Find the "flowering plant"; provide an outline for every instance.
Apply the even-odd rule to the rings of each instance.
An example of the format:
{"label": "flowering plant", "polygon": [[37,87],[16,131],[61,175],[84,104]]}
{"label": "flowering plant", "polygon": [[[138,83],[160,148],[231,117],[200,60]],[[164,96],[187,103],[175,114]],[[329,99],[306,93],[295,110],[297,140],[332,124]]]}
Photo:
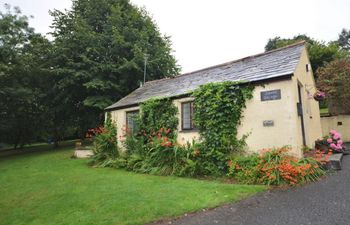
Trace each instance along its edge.
{"label": "flowering plant", "polygon": [[314,99],[317,101],[321,101],[325,99],[326,95],[325,96],[325,92],[320,91],[316,91],[314,95]]}
{"label": "flowering plant", "polygon": [[290,147],[281,147],[283,148],[269,149],[265,149],[261,151],[260,155],[255,154],[255,155],[246,156],[235,158],[228,162],[229,170],[229,175],[232,176],[239,181],[245,183],[252,183],[272,185],[280,185],[284,184],[291,185],[296,185],[298,184],[316,180],[325,173],[320,166],[322,163],[314,158],[308,157],[301,159],[299,159],[288,154]]}
{"label": "flowering plant", "polygon": [[343,146],[343,140],[341,140],[341,134],[334,130],[331,130],[328,136],[326,136],[322,139],[317,140],[315,148],[324,152],[325,153],[329,152],[329,151],[337,153],[343,152],[344,147]]}
{"label": "flowering plant", "polygon": [[327,142],[330,148],[335,152],[342,152],[343,150],[343,141],[341,139],[341,134],[334,130],[331,130],[327,139]]}

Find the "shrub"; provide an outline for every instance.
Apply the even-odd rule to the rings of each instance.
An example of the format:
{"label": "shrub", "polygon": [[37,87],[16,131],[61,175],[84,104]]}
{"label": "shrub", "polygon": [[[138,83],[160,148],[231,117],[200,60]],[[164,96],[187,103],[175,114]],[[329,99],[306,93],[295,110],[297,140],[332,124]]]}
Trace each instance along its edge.
{"label": "shrub", "polygon": [[143,137],[141,136],[137,136],[131,133],[126,133],[125,135],[125,139],[123,143],[124,149],[124,154],[129,155],[135,154],[140,155],[146,154],[145,153],[146,151],[144,150],[145,146],[145,141]]}
{"label": "shrub", "polygon": [[312,158],[306,158],[300,159],[287,154],[290,148],[285,147],[269,150],[264,150],[260,156],[255,155],[245,156],[229,161],[229,175],[232,176],[239,181],[246,183],[253,183],[271,185],[280,185],[284,184],[293,185],[317,180],[320,176],[324,175],[324,171],[320,167],[318,161]]}
{"label": "shrub", "polygon": [[107,119],[103,128],[100,128],[100,133],[95,136],[94,135],[93,150],[94,154],[91,158],[89,162],[90,165],[93,165],[103,167],[113,167],[115,162],[115,160],[119,155],[118,146],[116,136],[117,138],[117,131],[115,125],[113,124],[111,119],[109,115],[108,115]]}
{"label": "shrub", "polygon": [[[341,134],[334,130],[329,131],[329,135],[324,137],[325,138],[316,141],[316,147],[323,150],[326,153],[330,150],[334,152],[339,152],[337,153],[343,152],[343,140],[341,140]],[[326,149],[321,149],[324,148]]]}
{"label": "shrub", "polygon": [[193,97],[195,98],[194,105],[194,121],[196,126],[199,130],[202,144],[202,153],[200,158],[203,169],[202,172],[206,175],[219,175],[225,173],[227,167],[226,163],[231,153],[241,150],[245,143],[245,138],[241,139],[241,140],[237,138],[237,131],[242,115],[243,110],[246,106],[246,101],[252,97],[253,88],[247,84],[232,82],[224,82],[220,83],[211,83],[201,86],[193,92]]}
{"label": "shrub", "polygon": [[350,58],[345,58],[343,59],[339,59],[332,61],[328,63],[323,67],[322,67],[317,71],[318,77],[317,81],[317,85],[321,90],[326,92],[327,96],[327,101],[330,114],[336,115],[339,114],[346,114],[350,113],[350,92],[348,88],[350,84]]}
{"label": "shrub", "polygon": [[154,135],[154,133],[158,131],[162,128],[171,129],[167,135],[168,137],[173,138],[176,134],[178,123],[178,116],[177,118],[178,111],[177,107],[173,104],[171,99],[167,98],[154,98],[141,103],[140,110],[141,114],[140,115],[139,123],[140,131],[139,136],[146,135],[146,136],[150,135]]}
{"label": "shrub", "polygon": [[256,168],[260,161],[259,155],[257,154],[251,154],[253,155],[245,156],[237,155],[231,160],[230,160],[228,164],[229,168],[229,174],[234,176],[235,179],[241,183],[252,184],[257,182],[258,172]]}

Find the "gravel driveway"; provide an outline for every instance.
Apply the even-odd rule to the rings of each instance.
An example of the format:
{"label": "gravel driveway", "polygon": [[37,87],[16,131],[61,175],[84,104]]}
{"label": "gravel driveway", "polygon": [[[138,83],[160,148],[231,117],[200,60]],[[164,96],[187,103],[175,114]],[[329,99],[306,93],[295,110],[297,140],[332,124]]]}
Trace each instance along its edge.
{"label": "gravel driveway", "polygon": [[260,194],[239,202],[217,208],[216,209],[184,216],[174,221],[164,223],[164,224],[187,225],[213,225],[217,224],[228,225],[305,225],[309,224],[322,225],[350,225],[350,155],[343,158],[343,170],[335,172],[318,182],[309,184],[302,187],[294,188],[286,190],[273,190]]}

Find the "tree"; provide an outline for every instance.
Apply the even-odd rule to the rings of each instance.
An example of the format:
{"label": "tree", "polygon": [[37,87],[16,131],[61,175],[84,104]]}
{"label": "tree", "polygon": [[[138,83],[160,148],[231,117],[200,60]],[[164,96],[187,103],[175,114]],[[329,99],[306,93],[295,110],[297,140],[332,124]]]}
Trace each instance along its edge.
{"label": "tree", "polygon": [[350,30],[342,29],[341,33],[339,35],[338,42],[341,47],[349,52],[350,55]]}
{"label": "tree", "polygon": [[326,67],[320,68],[319,73],[318,86],[321,90],[326,92],[326,95],[330,114],[350,114],[350,88],[349,90],[350,82],[350,59],[348,58],[346,59],[339,59],[326,64]]}
{"label": "tree", "polygon": [[45,38],[40,35],[35,33],[33,29],[28,26],[28,18],[22,15],[20,9],[15,7],[13,11],[9,5],[5,5],[5,12],[0,12],[0,116],[0,140],[14,145],[15,148],[20,147],[37,139],[43,132],[41,119],[43,115],[42,94],[40,77],[41,73],[39,62],[42,56],[39,52],[39,46],[49,42]]}
{"label": "tree", "polygon": [[278,37],[273,38],[268,40],[268,42],[265,47],[265,50],[268,51],[282,47],[302,41],[305,41],[307,44],[308,51],[313,71],[317,74],[318,68],[323,67],[325,63],[330,62],[336,59],[344,58],[348,56],[347,52],[340,48],[339,44],[336,42],[332,42],[328,43],[322,42],[317,41],[305,35],[297,35],[290,39],[286,39]]}
{"label": "tree", "polygon": [[60,94],[55,97],[53,105],[60,107],[60,103],[65,103],[65,109],[69,109],[70,117],[74,118],[82,133],[86,128],[95,126],[99,122],[103,121],[103,109],[126,95],[139,86],[139,82],[143,80],[143,72],[144,54],[148,54],[150,59],[147,65],[147,80],[151,80],[176,75],[180,69],[176,66],[176,61],[172,55],[171,45],[169,37],[162,36],[154,22],[145,10],[140,9],[133,5],[127,0],[103,0],[99,1],[79,0],[73,0],[72,9],[64,12],[56,10],[50,13],[54,17],[53,28],[54,46],[55,52],[53,62],[56,83],[54,89]]}

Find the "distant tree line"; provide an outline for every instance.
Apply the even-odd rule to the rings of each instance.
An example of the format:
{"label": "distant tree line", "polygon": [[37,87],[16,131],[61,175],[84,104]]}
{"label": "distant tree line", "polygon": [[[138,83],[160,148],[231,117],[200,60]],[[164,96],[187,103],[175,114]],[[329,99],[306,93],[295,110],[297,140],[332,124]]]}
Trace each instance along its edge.
{"label": "distant tree line", "polygon": [[145,10],[132,5],[128,0],[104,0],[100,1],[78,0],[73,0],[72,9],[63,11],[56,10],[49,12],[53,17],[51,40],[36,32],[28,25],[28,17],[23,15],[18,7],[4,6],[4,10],[0,12],[0,143],[12,144],[16,148],[35,141],[45,141],[51,138],[57,146],[59,141],[73,137],[83,138],[87,129],[98,126],[103,122],[104,114],[104,108],[118,100],[136,88],[143,79],[143,72],[144,54],[148,54],[149,58],[147,66],[147,81],[175,75],[180,71],[172,52],[170,38],[162,35],[155,23]]}
{"label": "distant tree line", "polygon": [[320,101],[320,106],[324,108],[328,107],[329,113],[334,115],[341,114],[350,114],[350,34],[350,30],[342,29],[337,40],[329,42],[319,41],[305,35],[298,35],[291,38],[286,38],[276,37],[268,40],[265,49],[267,51],[282,47],[301,41],[306,41],[308,52],[311,64],[315,77],[317,88],[321,91],[326,92],[326,100],[321,102]]}

